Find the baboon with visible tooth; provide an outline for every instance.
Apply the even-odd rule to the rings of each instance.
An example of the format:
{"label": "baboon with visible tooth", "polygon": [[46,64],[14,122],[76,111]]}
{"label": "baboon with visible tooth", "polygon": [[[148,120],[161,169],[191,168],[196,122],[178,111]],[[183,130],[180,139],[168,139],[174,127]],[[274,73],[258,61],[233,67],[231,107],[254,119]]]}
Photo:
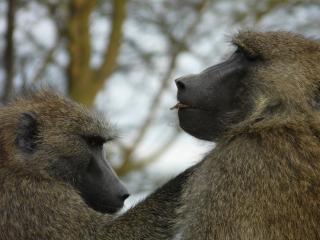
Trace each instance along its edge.
{"label": "baboon with visible tooth", "polygon": [[319,112],[320,80],[320,43],[292,33],[284,32],[254,32],[249,31],[240,33],[233,38],[233,43],[237,49],[229,59],[215,66],[210,67],[199,74],[183,77],[176,80],[178,91],[177,97],[179,102],[175,107],[178,111],[180,125],[184,130],[197,138],[216,142],[216,146],[204,159],[202,163],[187,180],[182,195],[182,205],[179,209],[180,219],[177,224],[177,232],[183,240],[235,239],[252,240],[306,239],[313,240],[320,239],[320,116]]}

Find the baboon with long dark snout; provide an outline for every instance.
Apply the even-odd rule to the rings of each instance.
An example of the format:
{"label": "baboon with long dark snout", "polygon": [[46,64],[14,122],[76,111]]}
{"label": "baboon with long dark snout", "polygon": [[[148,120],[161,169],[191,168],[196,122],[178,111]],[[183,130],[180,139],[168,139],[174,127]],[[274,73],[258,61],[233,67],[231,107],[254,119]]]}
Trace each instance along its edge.
{"label": "baboon with long dark snout", "polygon": [[125,221],[118,217],[115,221],[109,213],[114,213],[123,206],[124,200],[128,197],[128,193],[109,165],[103,153],[103,146],[113,139],[114,135],[112,127],[96,114],[69,100],[52,93],[44,91],[34,93],[29,96],[23,97],[0,109],[0,240],[32,240],[39,239],[54,240],[125,239],[129,235],[131,239],[147,239],[152,236],[158,239],[167,239],[174,233],[171,229],[175,215],[174,209],[179,206],[178,196],[181,192],[182,186],[189,174],[190,169],[165,185],[152,195],[144,202],[125,214]]}
{"label": "baboon with long dark snout", "polygon": [[216,142],[216,147],[209,153],[187,181],[182,196],[182,205],[179,209],[180,218],[177,224],[177,232],[183,240],[224,240],[228,239],[257,240],[304,239],[313,240],[320,239],[320,116],[319,112],[320,80],[320,43],[292,33],[284,32],[248,32],[240,33],[233,38],[233,43],[237,49],[228,60],[205,70],[199,74],[183,77],[176,80],[178,91],[177,97],[179,102],[175,107],[178,111],[180,125],[185,131],[198,138]]}

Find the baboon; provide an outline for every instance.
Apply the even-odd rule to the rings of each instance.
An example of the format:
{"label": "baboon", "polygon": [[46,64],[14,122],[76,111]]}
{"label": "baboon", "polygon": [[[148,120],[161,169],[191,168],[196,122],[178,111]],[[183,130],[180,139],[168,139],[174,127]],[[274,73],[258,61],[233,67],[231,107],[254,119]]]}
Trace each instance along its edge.
{"label": "baboon", "polygon": [[197,138],[216,142],[216,146],[204,159],[185,183],[181,199],[182,203],[178,210],[177,232],[182,240],[237,239],[250,240],[291,239],[320,239],[320,116],[319,112],[320,80],[320,43],[296,34],[285,32],[262,32],[244,31],[236,35],[232,41],[237,49],[228,60],[205,70],[199,74],[183,77],[176,80],[178,104],[174,108],[178,108],[179,124],[184,130]]}
{"label": "baboon", "polygon": [[32,240],[39,239],[54,240],[127,239],[168,239],[173,233],[173,221],[176,215],[174,210],[180,206],[178,201],[183,185],[193,169],[189,169],[165,185],[136,207],[124,215],[114,220],[113,216],[103,213],[113,213],[123,206],[123,201],[128,197],[128,193],[104,158],[103,151],[103,144],[113,139],[114,135],[112,127],[96,114],[69,100],[47,91],[33,93],[17,100],[7,106],[0,109],[0,240]]}
{"label": "baboon", "polygon": [[[113,136],[111,131],[107,124],[80,106],[55,95],[43,92],[22,100],[19,100],[0,110],[0,138],[1,145],[0,168],[0,206],[1,211],[0,230],[1,239],[59,239],[68,239],[83,232],[77,229],[96,220],[92,218],[98,214],[94,211],[104,213],[113,213],[122,207],[124,200],[128,197],[128,193],[104,158],[102,149],[105,142],[112,140]],[[70,220],[80,222],[78,226],[67,224]],[[55,224],[61,225],[59,232],[55,231]],[[86,228],[86,236],[94,229]],[[64,211],[54,212],[63,205]],[[38,224],[38,229],[33,228],[32,224]]]}

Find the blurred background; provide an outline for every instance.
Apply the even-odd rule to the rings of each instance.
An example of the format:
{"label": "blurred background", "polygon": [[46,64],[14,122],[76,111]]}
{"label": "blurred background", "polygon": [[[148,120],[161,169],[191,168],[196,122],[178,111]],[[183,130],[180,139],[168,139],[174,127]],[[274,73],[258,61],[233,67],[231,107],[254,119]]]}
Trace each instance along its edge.
{"label": "blurred background", "polygon": [[[24,90],[30,85],[41,87],[49,86],[83,104],[100,110],[119,130],[119,139],[106,147],[108,156],[114,167],[135,197],[144,196],[170,178],[201,159],[214,144],[196,140],[179,130],[176,112],[168,109],[176,103],[175,97],[176,91],[173,80],[182,75],[196,73],[222,60],[234,50],[230,42],[231,36],[241,29],[272,30],[286,30],[298,32],[307,36],[320,39],[320,0],[132,0],[0,0],[0,101],[3,105],[14,95]],[[136,200],[132,197],[130,205]]]}

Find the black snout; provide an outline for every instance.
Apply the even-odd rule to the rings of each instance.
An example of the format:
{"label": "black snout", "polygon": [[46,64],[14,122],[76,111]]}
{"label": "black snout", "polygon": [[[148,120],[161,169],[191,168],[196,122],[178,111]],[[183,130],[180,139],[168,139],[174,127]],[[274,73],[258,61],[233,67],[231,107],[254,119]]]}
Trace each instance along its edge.
{"label": "black snout", "polygon": [[87,204],[93,209],[102,213],[113,213],[117,211],[123,207],[125,199],[129,198],[129,194],[126,188],[121,182],[112,168],[109,164],[107,160],[104,159],[102,153],[98,153],[95,157],[92,158],[86,170],[82,175],[77,187],[80,191],[81,195]]}
{"label": "black snout", "polygon": [[181,77],[175,80],[175,81],[177,88],[177,98],[181,103],[189,105],[194,105],[195,101],[199,98],[198,95],[202,97],[204,90],[199,82],[198,75],[189,75],[187,76]]}
{"label": "black snout", "polygon": [[197,92],[197,88],[198,82],[196,78],[196,75],[189,75],[187,76],[181,77],[175,80],[176,86],[177,86],[178,100],[187,100],[184,98],[189,98],[190,92],[192,95]]}

